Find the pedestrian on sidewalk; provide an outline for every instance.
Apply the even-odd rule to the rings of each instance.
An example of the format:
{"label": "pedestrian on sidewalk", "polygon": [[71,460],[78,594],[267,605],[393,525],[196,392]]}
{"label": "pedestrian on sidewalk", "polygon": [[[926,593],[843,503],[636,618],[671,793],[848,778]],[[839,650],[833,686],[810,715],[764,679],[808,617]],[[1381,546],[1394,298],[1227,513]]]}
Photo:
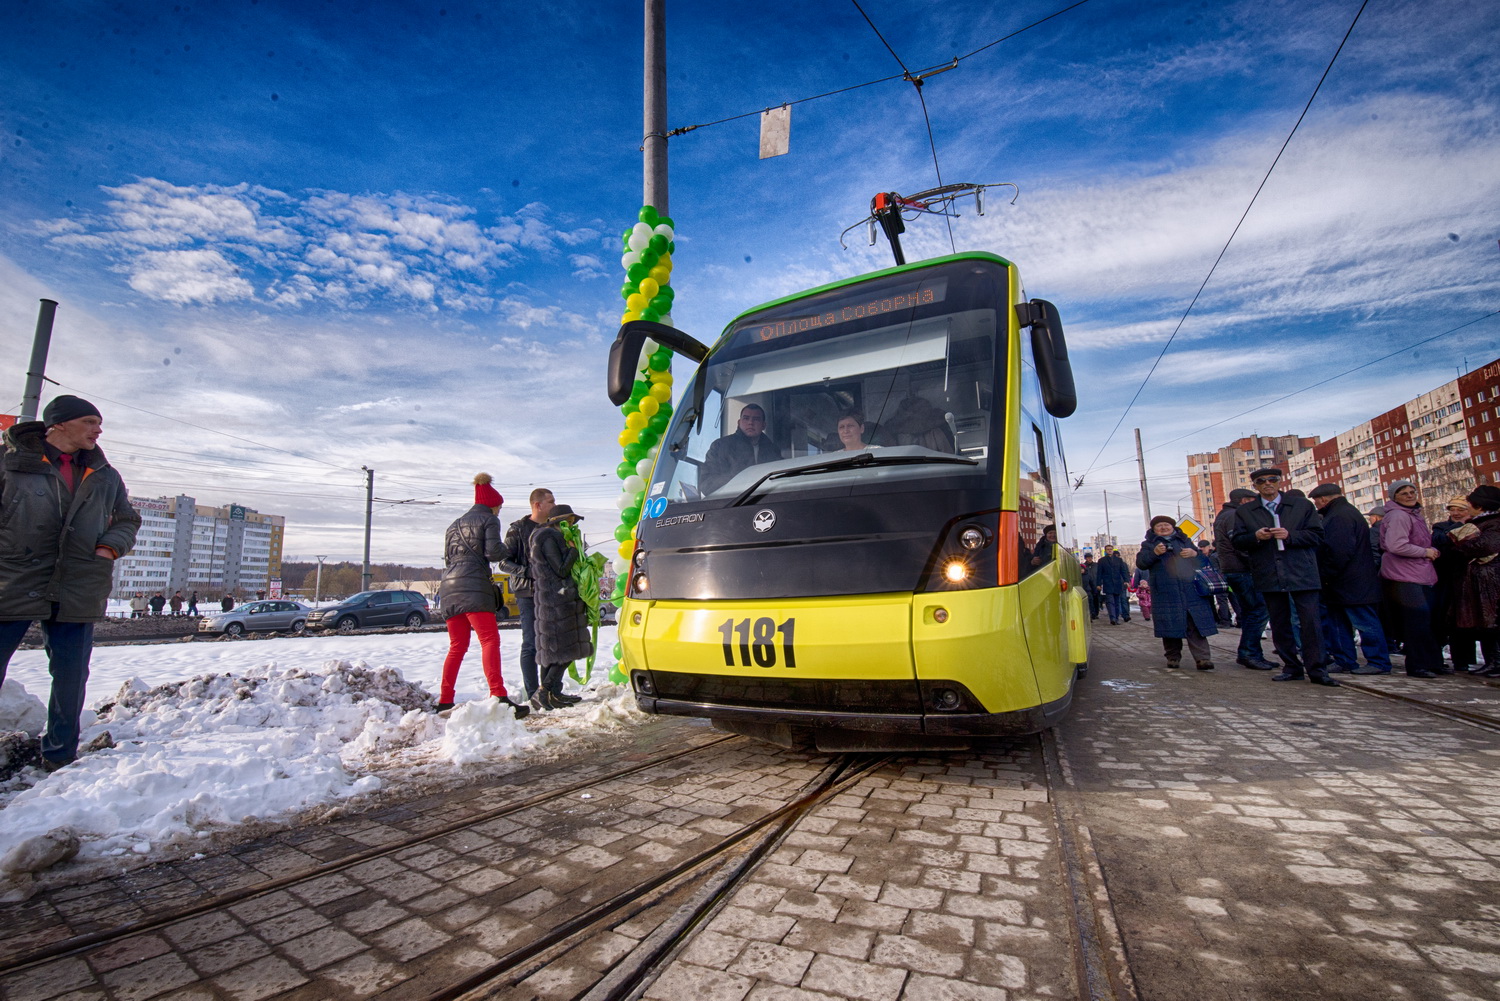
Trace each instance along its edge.
{"label": "pedestrian on sidewalk", "polygon": [[133,619],[144,618],[148,607],[148,602],[143,593],[136,592],[130,601],[131,617]]}
{"label": "pedestrian on sidewalk", "polygon": [[537,656],[540,674],[539,688],[531,702],[532,707],[547,710],[564,708],[568,703],[554,699],[553,693],[561,687],[564,670],[575,661],[589,657],[593,652],[587,609],[572,575],[572,568],[582,555],[563,535],[557,526],[565,520],[575,525],[582,518],[566,504],[553,506],[545,524],[532,532],[530,561],[534,574]]}
{"label": "pedestrian on sidewalk", "polygon": [[1432,525],[1432,545],[1440,554],[1434,565],[1438,578],[1434,591],[1434,615],[1433,630],[1440,653],[1443,646],[1448,646],[1453,671],[1467,673],[1474,667],[1476,636],[1453,627],[1455,602],[1459,584],[1465,573],[1470,558],[1451,545],[1450,533],[1476,515],[1465,496],[1456,496],[1447,503],[1448,519]]}
{"label": "pedestrian on sidewalk", "polygon": [[[1259,499],[1245,503],[1235,510],[1236,526],[1232,542],[1248,560],[1256,586],[1266,601],[1275,649],[1284,666],[1274,681],[1308,680],[1314,684],[1335,687],[1339,684],[1327,674],[1320,624],[1320,579],[1317,554],[1323,532],[1322,518],[1307,498],[1282,493],[1283,470],[1267,467],[1256,470],[1251,477]],[[1294,626],[1293,609],[1302,628]]]}
{"label": "pedestrian on sidewalk", "polygon": [[222,612],[230,612],[235,606],[235,600],[231,594],[225,593],[221,598],[220,604]]}
{"label": "pedestrian on sidewalk", "polygon": [[1128,586],[1129,592],[1134,595],[1143,620],[1152,621],[1153,603],[1151,586],[1147,573],[1138,569],[1133,573],[1131,582]]}
{"label": "pedestrian on sidewalk", "polygon": [[169,600],[172,617],[181,617],[184,603],[183,597],[180,591],[176,591]]}
{"label": "pedestrian on sidewalk", "polygon": [[[511,588],[517,599],[522,638],[519,657],[525,700],[530,701],[540,687],[536,655],[535,600],[534,594],[535,574],[530,561],[532,534],[545,523],[555,502],[555,496],[550,489],[538,487],[529,496],[530,513],[510,524],[506,534],[505,543],[510,555],[499,567],[509,575]],[[571,702],[574,698],[557,691],[552,694],[561,701]]]}
{"label": "pedestrian on sidewalk", "polygon": [[1100,560],[1098,568],[1099,585],[1103,593],[1110,624],[1117,624],[1122,621],[1129,622],[1129,609],[1126,591],[1131,574],[1130,569],[1114,547],[1108,547],[1104,558]]}
{"label": "pedestrian on sidewalk", "polygon": [[166,604],[166,599],[164,595],[158,592],[151,597],[149,601],[152,616],[160,616]]}
{"label": "pedestrian on sidewalk", "polygon": [[1081,567],[1081,580],[1088,598],[1091,620],[1097,620],[1103,601],[1103,595],[1099,588],[1098,567],[1091,553],[1085,557]]}
{"label": "pedestrian on sidewalk", "polygon": [[[491,696],[509,702],[503,681],[497,617],[500,596],[489,565],[511,557],[502,539],[498,513],[504,501],[486,472],[474,476],[474,505],[446,528],[444,548],[445,569],[439,586],[442,613],[447,625],[449,648],[443,664],[437,712],[453,709],[456,697],[456,677],[474,632],[479,635],[482,667]],[[526,706],[510,703],[517,720],[530,713]]]}
{"label": "pedestrian on sidewalk", "polygon": [[1236,529],[1236,509],[1258,499],[1256,492],[1245,488],[1234,488],[1215,519],[1213,529],[1222,571],[1231,588],[1230,596],[1236,612],[1240,635],[1236,658],[1238,664],[1249,669],[1267,671],[1279,666],[1266,660],[1263,650],[1263,635],[1270,617],[1264,600],[1256,586],[1248,559],[1233,544],[1233,536]]}
{"label": "pedestrian on sidewalk", "polygon": [[1207,560],[1188,537],[1177,529],[1175,520],[1169,516],[1159,515],[1151,518],[1150,529],[1136,557],[1137,568],[1149,572],[1149,581],[1142,584],[1150,589],[1154,621],[1154,635],[1162,639],[1167,668],[1180,668],[1184,638],[1200,672],[1213,670],[1212,653],[1206,637],[1217,634],[1211,598],[1199,594],[1195,580],[1198,569],[1209,565]]}
{"label": "pedestrian on sidewalk", "polygon": [[198,608],[198,593],[194,590],[189,598],[188,609],[188,615],[192,617],[198,617],[200,614]]}
{"label": "pedestrian on sidewalk", "polygon": [[115,561],[131,551],[142,519],[130,503],[125,485],[96,444],[102,432],[102,417],[94,404],[66,394],[49,402],[40,421],[21,422],[5,431],[0,462],[0,553],[29,555],[29,559],[0,561],[0,684],[4,681],[8,663],[33,621],[40,622],[52,680],[46,729],[41,741],[43,767],[51,771],[75,761],[95,624],[105,617]]}
{"label": "pedestrian on sidewalk", "polygon": [[1398,480],[1388,487],[1389,502],[1380,525],[1380,536],[1383,553],[1380,572],[1383,580],[1383,600],[1389,614],[1399,625],[1405,652],[1405,669],[1408,676],[1423,678],[1436,677],[1442,664],[1441,653],[1432,629],[1433,590],[1438,580],[1434,564],[1440,554],[1432,545],[1431,533],[1425,521],[1417,489],[1410,480]]}
{"label": "pedestrian on sidewalk", "polygon": [[1468,563],[1455,595],[1453,625],[1458,629],[1476,637],[1483,652],[1485,677],[1500,677],[1500,487],[1482,483],[1466,497],[1475,515],[1463,525],[1449,533],[1449,538],[1457,551],[1468,557]]}
{"label": "pedestrian on sidewalk", "polygon": [[[1323,618],[1322,623],[1325,646],[1332,661],[1330,673],[1345,672],[1362,675],[1389,674],[1392,668],[1378,610],[1381,591],[1379,570],[1368,549],[1368,527],[1364,517],[1343,495],[1340,485],[1325,482],[1313,489],[1310,495],[1322,518],[1324,531],[1317,555],[1322,581]],[[1366,664],[1359,666],[1354,645],[1354,632],[1357,628]]]}
{"label": "pedestrian on sidewalk", "polygon": [[[1233,624],[1233,611],[1231,605],[1229,592],[1216,593],[1212,599],[1215,609],[1215,616],[1216,624],[1223,626],[1229,626]],[[1222,575],[1222,564],[1216,548],[1212,541],[1205,539],[1200,541],[1196,544],[1201,554],[1213,569]]]}

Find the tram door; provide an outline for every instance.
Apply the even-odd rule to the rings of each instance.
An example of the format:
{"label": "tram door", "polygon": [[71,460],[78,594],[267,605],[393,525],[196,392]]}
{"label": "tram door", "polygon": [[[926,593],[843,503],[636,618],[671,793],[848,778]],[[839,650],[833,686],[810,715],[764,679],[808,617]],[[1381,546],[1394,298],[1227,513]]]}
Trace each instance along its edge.
{"label": "tram door", "polygon": [[1049,424],[1042,401],[1040,384],[1033,363],[1029,334],[1023,330],[1020,337],[1022,365],[1020,422],[1016,429],[1020,456],[1018,522],[1022,543],[1019,555],[1019,585],[1024,629],[1042,703],[1063,698],[1071,680],[1071,667],[1065,668],[1068,622],[1058,581],[1065,577],[1060,547],[1044,544],[1045,528],[1057,524],[1058,511],[1053,486],[1055,477],[1065,475],[1056,465]]}

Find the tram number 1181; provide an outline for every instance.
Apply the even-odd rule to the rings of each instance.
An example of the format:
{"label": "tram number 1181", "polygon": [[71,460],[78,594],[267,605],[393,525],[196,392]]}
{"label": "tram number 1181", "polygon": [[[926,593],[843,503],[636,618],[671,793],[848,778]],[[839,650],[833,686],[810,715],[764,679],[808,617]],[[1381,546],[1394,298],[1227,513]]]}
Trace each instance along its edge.
{"label": "tram number 1181", "polygon": [[749,668],[752,663],[763,668],[776,667],[778,660],[778,646],[780,646],[785,668],[796,668],[794,641],[795,618],[789,618],[778,625],[770,616],[753,619],[727,619],[718,628],[723,638],[722,649],[726,667],[736,666],[735,653],[737,649],[740,666]]}

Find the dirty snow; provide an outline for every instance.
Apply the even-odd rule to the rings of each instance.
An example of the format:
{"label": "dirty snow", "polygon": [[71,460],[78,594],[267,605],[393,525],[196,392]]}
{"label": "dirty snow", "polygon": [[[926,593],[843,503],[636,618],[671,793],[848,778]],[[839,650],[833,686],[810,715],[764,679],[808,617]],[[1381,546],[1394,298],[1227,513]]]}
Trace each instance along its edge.
{"label": "dirty snow", "polygon": [[[643,719],[625,688],[610,685],[599,666],[580,706],[516,722],[509,707],[487,694],[474,645],[459,674],[458,706],[447,719],[433,714],[446,634],[406,634],[104,647],[94,651],[82,743],[108,744],[49,776],[32,767],[0,784],[0,857],[29,838],[66,827],[79,833],[81,861],[148,857],[248,822],[285,818],[378,791],[416,772],[455,775],[480,763],[533,755],[582,731],[632,725]],[[40,729],[49,677],[42,651],[20,651],[13,658],[0,698],[0,719],[32,732]],[[513,697],[519,690],[519,631],[501,632],[505,682]],[[600,647],[607,652],[616,638],[612,628],[601,630]]]}

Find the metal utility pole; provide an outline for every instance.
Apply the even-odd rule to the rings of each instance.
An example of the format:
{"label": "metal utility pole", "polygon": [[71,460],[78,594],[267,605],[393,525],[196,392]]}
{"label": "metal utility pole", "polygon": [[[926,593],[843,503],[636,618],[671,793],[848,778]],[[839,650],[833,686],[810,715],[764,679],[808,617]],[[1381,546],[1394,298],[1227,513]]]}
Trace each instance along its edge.
{"label": "metal utility pole", "polygon": [[644,122],[643,159],[643,204],[653,206],[660,216],[669,216],[667,164],[667,110],[665,32],[665,0],[644,0],[644,92],[643,115]]}
{"label": "metal utility pole", "polygon": [[321,594],[321,576],[324,562],[327,558],[327,555],[315,557],[318,563],[316,578],[315,589],[314,608],[319,606]]}
{"label": "metal utility pole", "polygon": [[370,557],[371,532],[373,501],[374,470],[367,467],[361,466],[362,470],[366,473],[367,483],[367,499],[365,517],[364,551],[361,590],[366,591],[370,589],[371,580]]}
{"label": "metal utility pole", "polygon": [[1110,520],[1107,491],[1104,491],[1104,508],[1106,519],[1106,545],[1113,544],[1108,541],[1113,539],[1113,535]]}
{"label": "metal utility pole", "polygon": [[53,300],[42,298],[40,304],[34,337],[31,359],[27,373],[20,422],[35,421],[40,410],[40,394],[43,382],[57,302]]}
{"label": "metal utility pole", "polygon": [[1138,469],[1144,521],[1148,526],[1152,516],[1150,506],[1146,474],[1144,464],[1140,428],[1134,429],[1137,455]]}

